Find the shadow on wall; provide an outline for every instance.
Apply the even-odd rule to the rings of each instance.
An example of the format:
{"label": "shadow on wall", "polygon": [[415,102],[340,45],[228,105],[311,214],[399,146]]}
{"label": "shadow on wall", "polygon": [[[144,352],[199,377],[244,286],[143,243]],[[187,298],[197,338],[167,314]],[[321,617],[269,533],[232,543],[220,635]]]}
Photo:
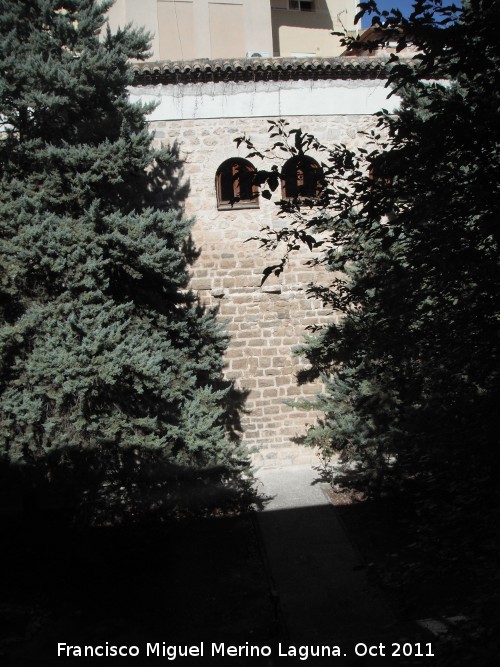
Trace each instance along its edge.
{"label": "shadow on wall", "polygon": [[190,192],[190,185],[189,181],[184,174],[184,162],[180,156],[180,145],[175,141],[174,144],[165,146],[167,156],[164,162],[157,161],[154,168],[147,175],[149,186],[148,190],[151,195],[151,205],[162,210],[175,210],[183,215],[185,202]]}

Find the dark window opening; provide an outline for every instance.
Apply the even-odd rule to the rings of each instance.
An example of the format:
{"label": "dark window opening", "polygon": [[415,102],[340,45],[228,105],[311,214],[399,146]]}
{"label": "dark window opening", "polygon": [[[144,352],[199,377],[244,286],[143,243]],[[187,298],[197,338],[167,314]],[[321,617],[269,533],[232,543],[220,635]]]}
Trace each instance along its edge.
{"label": "dark window opening", "polygon": [[311,158],[304,156],[290,158],[285,164],[282,171],[282,198],[287,200],[300,199],[308,199],[313,200],[318,198],[324,185],[324,179],[322,171],[318,163]]}
{"label": "dark window opening", "polygon": [[289,0],[289,9],[293,10],[308,11],[314,11],[314,0]]}
{"label": "dark window opening", "polygon": [[249,161],[239,158],[230,158],[221,164],[218,169],[216,175],[216,183],[217,205],[219,210],[229,210],[235,208],[259,208],[259,192],[258,188],[254,183],[256,171],[254,167]]}

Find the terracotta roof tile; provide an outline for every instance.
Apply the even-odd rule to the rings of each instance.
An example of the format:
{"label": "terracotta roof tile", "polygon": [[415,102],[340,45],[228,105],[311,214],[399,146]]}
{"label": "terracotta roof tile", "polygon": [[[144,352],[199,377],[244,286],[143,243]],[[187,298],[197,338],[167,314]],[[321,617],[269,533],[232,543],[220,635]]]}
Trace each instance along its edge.
{"label": "terracotta roof tile", "polygon": [[157,83],[188,83],[214,81],[305,80],[312,79],[373,79],[386,78],[390,67],[386,58],[363,57],[299,58],[265,58],[255,57],[236,59],[202,59],[187,61],[165,61],[136,63],[132,65],[136,84]]}

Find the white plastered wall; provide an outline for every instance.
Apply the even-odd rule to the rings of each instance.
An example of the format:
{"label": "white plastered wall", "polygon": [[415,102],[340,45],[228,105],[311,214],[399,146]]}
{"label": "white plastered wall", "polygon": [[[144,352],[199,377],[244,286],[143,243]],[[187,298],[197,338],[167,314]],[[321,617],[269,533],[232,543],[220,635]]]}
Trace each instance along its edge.
{"label": "white plastered wall", "polygon": [[254,82],[230,82],[159,85],[151,86],[134,86],[130,88],[131,99],[145,103],[154,102],[157,106],[150,116],[151,121],[203,118],[226,118],[267,117],[327,115],[363,115],[372,114],[384,108],[392,112],[400,100],[395,96],[387,98],[388,91],[383,80],[322,80],[316,81]]}

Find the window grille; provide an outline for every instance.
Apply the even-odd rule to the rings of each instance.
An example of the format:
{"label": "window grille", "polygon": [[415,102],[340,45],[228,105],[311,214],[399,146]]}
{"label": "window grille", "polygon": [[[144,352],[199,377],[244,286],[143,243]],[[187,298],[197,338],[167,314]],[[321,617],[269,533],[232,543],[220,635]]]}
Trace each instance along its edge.
{"label": "window grille", "polygon": [[314,200],[319,196],[324,185],[324,177],[321,168],[317,162],[311,158],[306,156],[297,156],[289,159],[283,167],[281,176],[282,182],[282,199],[292,200],[297,199],[305,199]]}
{"label": "window grille", "polygon": [[241,158],[230,158],[221,164],[216,173],[216,177],[215,181],[218,210],[226,210],[246,208],[259,208],[259,192],[258,187],[254,184],[254,180],[256,172],[255,167],[248,161]]}

